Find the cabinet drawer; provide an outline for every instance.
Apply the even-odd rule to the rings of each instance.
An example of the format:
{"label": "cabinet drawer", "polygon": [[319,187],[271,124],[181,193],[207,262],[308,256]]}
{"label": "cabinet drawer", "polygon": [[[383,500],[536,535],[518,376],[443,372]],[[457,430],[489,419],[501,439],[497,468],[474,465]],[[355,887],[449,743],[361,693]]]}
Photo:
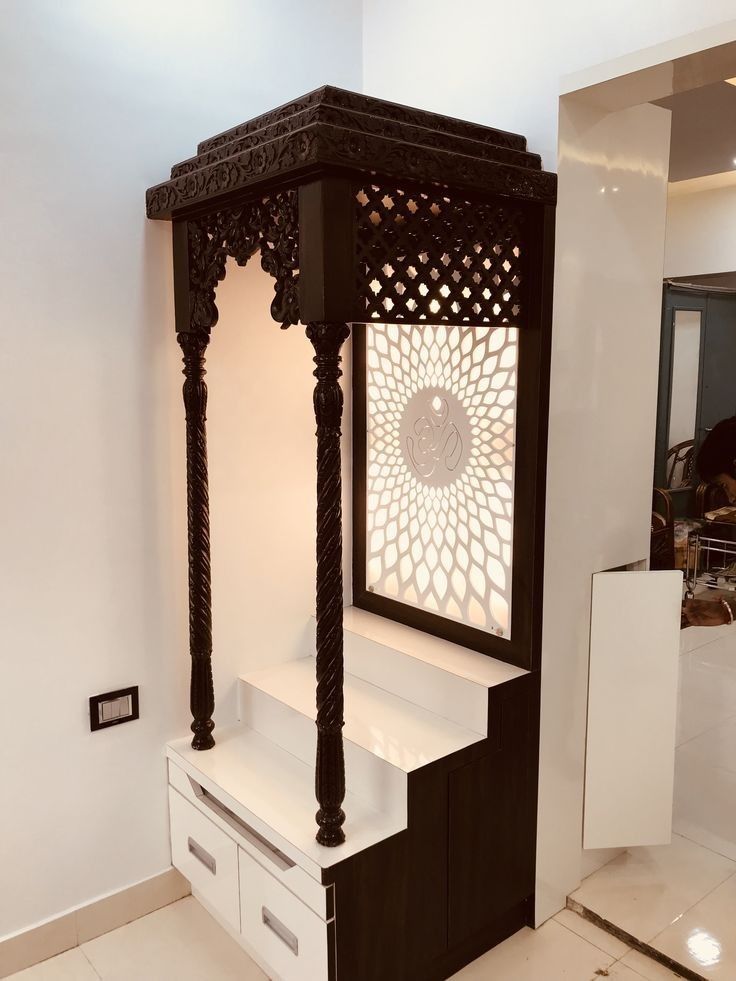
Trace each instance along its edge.
{"label": "cabinet drawer", "polygon": [[207,902],[222,916],[225,921],[237,930],[240,925],[240,901],[238,885],[238,847],[226,834],[188,802],[181,797],[175,789],[169,787],[170,827],[171,831],[172,863],[190,882],[193,889],[201,893]]}
{"label": "cabinet drawer", "polygon": [[245,941],[254,948],[282,981],[330,981],[334,976],[334,920],[327,924],[247,853],[239,848],[241,916],[241,932]]}
{"label": "cabinet drawer", "polygon": [[313,878],[285,854],[272,844],[267,836],[267,829],[258,830],[225,806],[219,799],[172,762],[169,760],[169,782],[199,813],[203,814],[253,858],[264,867],[325,921],[333,917],[333,886],[326,887]]}

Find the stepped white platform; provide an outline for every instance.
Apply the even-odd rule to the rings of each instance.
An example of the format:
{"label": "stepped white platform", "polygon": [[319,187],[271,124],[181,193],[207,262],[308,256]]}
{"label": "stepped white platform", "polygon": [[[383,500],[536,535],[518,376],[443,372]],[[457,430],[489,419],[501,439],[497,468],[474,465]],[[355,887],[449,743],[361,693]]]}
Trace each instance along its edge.
{"label": "stepped white platform", "polygon": [[[380,688],[388,690],[437,715],[483,735],[487,734],[488,690],[529,673],[523,669],[470,650],[420,631],[351,606],[344,610],[344,639],[345,671]],[[314,641],[309,652],[314,655]],[[316,623],[312,617],[313,632]]]}
{"label": "stepped white platform", "polygon": [[[448,892],[469,897],[478,886],[487,891],[488,869],[516,849],[515,839],[495,841],[495,793],[514,754],[520,704],[526,705],[529,672],[353,608],[345,610],[345,725],[343,729],[346,771],[345,844],[325,849],[315,841],[316,674],[313,648],[301,657],[239,677],[240,724],[215,731],[216,747],[203,753],[192,750],[188,737],[168,744],[173,863],[190,879],[196,894],[272,977],[301,981],[363,976],[366,953],[360,945],[394,930],[409,915],[413,937],[427,932],[428,958],[442,934]],[[477,829],[460,824],[454,838],[451,829],[469,813],[468,801],[478,793],[492,810],[477,819]],[[522,890],[510,917],[495,924],[493,937],[505,936],[523,921]],[[465,928],[459,921],[449,927],[460,938]],[[343,950],[343,973],[337,972],[337,950]],[[517,777],[509,776],[514,793],[521,792]],[[468,930],[475,930],[471,909]]]}
{"label": "stepped white platform", "polygon": [[[455,752],[483,738],[481,734],[462,727],[407,700],[346,672],[344,679],[345,715],[344,738],[403,771],[408,772]],[[307,657],[264,670],[241,675],[246,691],[244,699],[250,705],[257,691],[281,702],[310,721],[316,719],[315,686],[315,660]],[[243,721],[250,721],[246,713]]]}
{"label": "stepped white platform", "polygon": [[259,733],[245,726],[234,726],[217,731],[217,744],[214,750],[200,753],[192,749],[188,738],[169,742],[167,749],[168,758],[201,785],[213,796],[320,882],[322,870],[400,831],[406,825],[377,812],[361,797],[351,794],[346,797],[346,843],[338,849],[329,849],[318,845],[315,839],[315,819],[314,764],[310,767]]}

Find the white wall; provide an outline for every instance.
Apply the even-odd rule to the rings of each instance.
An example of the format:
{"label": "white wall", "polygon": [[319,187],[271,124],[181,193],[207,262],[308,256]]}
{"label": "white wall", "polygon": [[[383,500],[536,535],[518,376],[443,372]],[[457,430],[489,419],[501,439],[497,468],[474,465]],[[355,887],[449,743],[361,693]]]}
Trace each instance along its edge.
{"label": "white wall", "polygon": [[[675,277],[736,271],[736,184],[726,186],[682,194],[677,185],[672,185],[668,201],[665,264],[665,277]],[[697,181],[681,182],[697,186]]]}
{"label": "white wall", "polygon": [[[183,418],[179,351],[174,339],[169,225],[145,220],[144,189],[165,178],[172,163],[191,155],[198,140],[328,81],[360,88],[360,14],[357,0],[323,0],[319,3],[162,0],[100,3],[96,0],[9,0],[0,33],[2,268],[3,391],[0,433],[4,464],[0,486],[2,658],[0,860],[0,937],[156,873],[169,865],[162,743],[188,728]],[[220,722],[232,718],[234,671],[297,650],[302,622],[312,610],[313,442],[310,347],[298,329],[283,333],[267,314],[271,288],[256,263],[225,282],[210,371],[216,667]],[[141,685],[141,721],[93,734],[89,733],[87,696],[128,684]],[[271,548],[261,507],[276,503],[278,519]],[[271,436],[279,454],[263,452]]]}
{"label": "white wall", "polygon": [[364,0],[364,92],[525,134],[534,152],[542,153],[546,169],[556,170],[559,77],[734,17],[734,0],[712,0],[698,5],[688,0],[622,0],[609,4],[572,0],[556,3],[534,0],[509,5],[498,0],[467,0],[452,7],[442,0]]}

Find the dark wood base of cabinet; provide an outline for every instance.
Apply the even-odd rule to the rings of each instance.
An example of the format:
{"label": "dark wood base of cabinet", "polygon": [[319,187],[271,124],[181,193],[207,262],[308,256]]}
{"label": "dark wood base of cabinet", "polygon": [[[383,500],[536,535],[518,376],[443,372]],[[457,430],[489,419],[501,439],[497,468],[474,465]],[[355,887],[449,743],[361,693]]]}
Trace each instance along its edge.
{"label": "dark wood base of cabinet", "polygon": [[530,925],[533,914],[533,896],[506,911],[482,930],[445,954],[431,964],[421,969],[421,973],[408,974],[409,981],[445,981],[465,966],[514,934],[525,926]]}
{"label": "dark wood base of cabinet", "polygon": [[335,883],[337,981],[441,981],[533,920],[534,897],[539,699],[539,675],[529,674],[489,690],[489,736],[462,751],[408,774],[408,829],[325,872],[324,883]]}

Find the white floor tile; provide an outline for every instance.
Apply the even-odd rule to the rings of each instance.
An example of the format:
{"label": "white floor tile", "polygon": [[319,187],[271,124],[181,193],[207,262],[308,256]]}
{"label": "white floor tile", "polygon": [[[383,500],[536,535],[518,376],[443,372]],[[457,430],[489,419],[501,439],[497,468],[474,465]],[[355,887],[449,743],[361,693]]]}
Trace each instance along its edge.
{"label": "white floor tile", "polygon": [[736,861],[736,718],[711,729],[676,749],[673,825],[675,831],[700,844]]}
{"label": "white floor tile", "polygon": [[99,981],[99,977],[82,951],[77,947],[34,966],[10,976],[6,981]]}
{"label": "white floor tile", "polygon": [[452,978],[462,981],[548,981],[598,981],[601,975],[595,973],[609,968],[613,962],[613,958],[552,919],[536,931],[526,928],[464,968]]}
{"label": "white floor tile", "polygon": [[736,977],[736,875],[734,875],[698,903],[671,926],[652,941],[652,945],[677,961],[707,978],[721,979],[731,981]]}
{"label": "white floor tile", "polygon": [[736,871],[735,863],[675,834],[671,845],[632,849],[588,877],[572,895],[573,899],[646,943],[661,932],[704,896]]}
{"label": "white floor tile", "polygon": [[82,949],[103,981],[217,981],[263,981],[266,976],[234,941],[212,918],[194,898],[188,897],[83,945]]}
{"label": "white floor tile", "polygon": [[[607,974],[603,977],[608,981],[642,981],[643,976],[632,968],[618,961],[609,968]],[[676,977],[670,973],[668,977],[673,978]]]}
{"label": "white floor tile", "polygon": [[636,972],[635,976],[640,976],[648,981],[670,981],[680,977],[659,963],[635,950],[632,950],[623,957],[619,963],[622,967],[627,967],[632,971]]}
{"label": "white floor tile", "polygon": [[736,717],[736,634],[730,634],[681,657],[678,696],[678,707],[677,744],[681,745],[691,739],[728,720]]}
{"label": "white floor tile", "polygon": [[572,910],[566,909],[555,915],[554,920],[606,953],[617,959],[621,958],[630,948],[624,943]]}
{"label": "white floor tile", "polygon": [[724,624],[710,627],[687,627],[681,631],[680,652],[684,654],[697,649],[728,636],[736,636],[736,625]]}

